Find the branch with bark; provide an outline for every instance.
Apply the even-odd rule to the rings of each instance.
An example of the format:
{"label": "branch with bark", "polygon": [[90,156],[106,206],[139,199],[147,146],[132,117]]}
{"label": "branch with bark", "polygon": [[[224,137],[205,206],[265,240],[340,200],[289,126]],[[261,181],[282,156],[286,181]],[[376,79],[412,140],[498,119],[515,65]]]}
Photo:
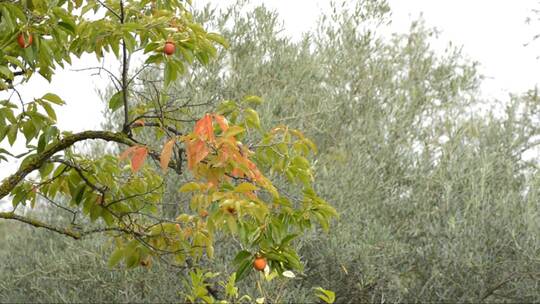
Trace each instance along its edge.
{"label": "branch with bark", "polygon": [[114,142],[131,146],[137,144],[134,140],[129,138],[126,134],[106,131],[85,131],[83,132],[65,136],[57,142],[50,144],[44,151],[33,156],[22,164],[16,172],[5,179],[4,179],[0,185],[0,199],[1,199],[8,195],[13,189],[19,183],[30,173],[38,169],[55,154],[65,150],[75,144],[75,143],[91,139],[99,139],[111,142]]}
{"label": "branch with bark", "polygon": [[127,234],[133,234],[136,232],[118,227],[110,227],[100,228],[84,231],[79,232],[75,230],[68,228],[59,227],[40,221],[40,220],[27,217],[16,214],[13,212],[0,212],[0,218],[4,219],[13,220],[25,223],[33,226],[39,228],[43,228],[72,238],[78,240],[88,235],[97,233],[110,232],[121,232]]}

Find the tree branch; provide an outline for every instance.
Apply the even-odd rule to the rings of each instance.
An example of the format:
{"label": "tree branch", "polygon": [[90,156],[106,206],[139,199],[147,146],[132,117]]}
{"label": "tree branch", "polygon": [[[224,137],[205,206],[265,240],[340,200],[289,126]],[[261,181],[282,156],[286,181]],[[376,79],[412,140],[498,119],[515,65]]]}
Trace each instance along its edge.
{"label": "tree branch", "polygon": [[80,232],[75,231],[67,228],[57,227],[46,223],[36,219],[31,218],[18,215],[12,212],[0,212],[0,218],[18,221],[31,225],[35,227],[42,228],[64,235],[72,238],[78,240],[88,235],[97,233],[108,232],[120,232],[133,235],[140,237],[146,236],[147,235],[138,232],[118,227],[108,227],[98,228]]}
{"label": "tree branch", "polygon": [[83,170],[83,169],[78,166],[77,165],[66,160],[60,159],[56,159],[52,162],[55,162],[63,164],[69,168],[70,168],[76,171],[77,173],[81,178],[89,187],[98,192],[102,195],[105,195],[107,188],[106,186],[100,187],[93,183],[84,175]]}
{"label": "tree branch", "polygon": [[[121,79],[123,106],[124,104],[124,118],[123,133],[129,134],[130,129],[129,128],[129,120],[128,97],[128,73],[129,63],[126,44],[124,39],[122,39],[122,74]],[[124,4],[122,0],[120,0],[120,21],[122,25],[125,19]]]}
{"label": "tree branch", "polygon": [[55,154],[68,148],[77,142],[92,139],[100,139],[125,144],[131,146],[136,144],[133,140],[129,139],[125,134],[106,131],[85,131],[83,132],[66,136],[57,142],[51,144],[41,153],[32,156],[23,163],[15,173],[4,179],[0,185],[0,199],[1,199],[8,195],[16,185],[20,182],[30,173],[40,168],[44,162],[50,159]]}
{"label": "tree branch", "polygon": [[0,218],[14,220],[22,222],[31,225],[35,227],[42,228],[62,234],[70,237],[74,239],[81,239],[81,234],[75,231],[69,229],[57,227],[50,225],[39,220],[21,216],[16,214],[12,212],[0,212]]}
{"label": "tree branch", "polygon": [[111,8],[102,1],[101,0],[97,0],[98,4],[99,3],[105,8],[109,11],[115,16],[120,19],[122,19],[120,15],[117,14],[119,13],[117,13]]}

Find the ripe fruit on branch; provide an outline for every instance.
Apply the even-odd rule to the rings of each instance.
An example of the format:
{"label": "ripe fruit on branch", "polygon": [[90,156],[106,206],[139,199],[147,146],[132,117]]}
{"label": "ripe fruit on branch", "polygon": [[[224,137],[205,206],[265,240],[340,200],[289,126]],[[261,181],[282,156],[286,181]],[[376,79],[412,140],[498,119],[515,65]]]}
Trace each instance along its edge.
{"label": "ripe fruit on branch", "polygon": [[32,36],[28,34],[26,35],[22,33],[18,36],[17,41],[18,45],[22,48],[26,48],[30,46],[31,45],[33,41],[33,37]]}
{"label": "ripe fruit on branch", "polygon": [[267,262],[265,258],[263,257],[256,257],[253,263],[253,267],[257,270],[259,271],[263,271],[267,265]]}
{"label": "ripe fruit on branch", "polygon": [[166,55],[171,55],[175,53],[175,51],[176,47],[174,43],[170,41],[167,41],[164,46],[163,51]]}

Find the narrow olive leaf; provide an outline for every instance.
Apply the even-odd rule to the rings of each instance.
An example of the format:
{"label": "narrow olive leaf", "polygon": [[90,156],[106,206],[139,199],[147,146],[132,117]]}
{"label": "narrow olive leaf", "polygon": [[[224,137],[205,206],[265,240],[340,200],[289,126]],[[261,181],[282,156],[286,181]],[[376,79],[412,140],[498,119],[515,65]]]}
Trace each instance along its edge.
{"label": "narrow olive leaf", "polygon": [[160,160],[161,170],[166,171],[168,167],[169,162],[170,162],[174,146],[176,139],[172,137],[163,147],[163,149],[160,156]]}
{"label": "narrow olive leaf", "polygon": [[148,154],[148,149],[145,147],[137,147],[133,153],[133,155],[131,159],[132,172],[135,173],[140,170]]}

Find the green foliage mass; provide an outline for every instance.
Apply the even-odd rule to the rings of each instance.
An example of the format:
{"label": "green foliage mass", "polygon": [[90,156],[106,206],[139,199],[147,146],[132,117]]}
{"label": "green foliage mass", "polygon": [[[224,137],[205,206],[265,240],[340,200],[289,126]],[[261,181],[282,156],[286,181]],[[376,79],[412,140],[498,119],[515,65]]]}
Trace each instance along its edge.
{"label": "green foliage mass", "polygon": [[[212,25],[229,40],[230,48],[208,67],[196,67],[174,86],[194,104],[205,104],[202,113],[215,106],[215,100],[241,100],[244,92],[262,97],[265,101],[259,106],[260,120],[267,125],[282,123],[304,130],[320,147],[315,159],[316,191],[338,209],[341,217],[326,236],[318,228],[299,242],[301,259],[307,262],[304,273],[283,286],[273,282],[268,283],[269,298],[275,298],[279,290],[283,302],[313,302],[313,289],[320,285],[335,292],[338,303],[379,302],[532,302],[540,299],[540,239],[540,178],[534,153],[538,133],[539,98],[536,90],[513,96],[505,102],[483,100],[477,90],[481,79],[472,63],[453,48],[442,54],[435,53],[429,44],[437,35],[421,22],[414,22],[407,33],[384,36],[379,32],[390,17],[385,2],[360,1],[354,9],[338,10],[322,18],[317,29],[296,43],[282,34],[279,16],[260,7],[243,14],[240,4],[222,13],[207,9],[197,13],[197,18]],[[17,235],[3,233],[1,258],[4,262],[0,269],[0,301],[84,302],[95,300],[122,302],[145,301],[178,301],[182,288],[181,279],[185,274],[173,272],[157,262],[151,270],[108,270],[103,254],[111,249],[94,238],[80,244],[23,228]],[[216,258],[209,267],[225,273],[231,272],[227,263],[234,246],[224,237],[216,241]],[[184,199],[175,191],[180,180],[171,180],[168,196],[172,202]],[[250,294],[258,293],[252,282],[243,282],[239,285]],[[2,222],[1,230],[12,231],[19,226]],[[52,271],[63,280],[61,284],[51,278]],[[286,179],[274,183],[287,190]],[[71,246],[82,246],[83,251],[66,250]],[[111,115],[111,125],[121,124]]]}

